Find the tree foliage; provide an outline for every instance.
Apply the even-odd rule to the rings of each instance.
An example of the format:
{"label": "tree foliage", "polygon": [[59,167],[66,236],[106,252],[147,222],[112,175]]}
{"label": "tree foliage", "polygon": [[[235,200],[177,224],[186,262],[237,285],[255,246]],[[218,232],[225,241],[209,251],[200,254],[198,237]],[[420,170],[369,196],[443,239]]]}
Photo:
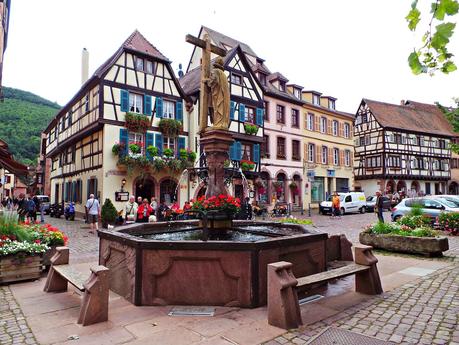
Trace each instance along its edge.
{"label": "tree foliage", "polygon": [[39,154],[41,137],[41,133],[60,108],[58,104],[47,100],[32,93],[16,89],[4,87],[3,89],[5,98],[4,102],[0,103],[0,138],[6,141],[16,160],[28,165],[34,165]]}
{"label": "tree foliage", "polygon": [[[458,68],[453,61],[453,54],[448,51],[448,45],[456,27],[456,23],[450,22],[445,22],[446,18],[457,15],[459,11],[459,4],[458,0],[436,0],[431,3],[430,20],[427,30],[422,37],[422,46],[414,50],[408,57],[408,63],[413,73],[417,75],[423,73],[428,73],[432,76],[437,70],[447,74],[454,71]],[[408,28],[412,31],[416,31],[418,25],[421,20],[421,13],[418,7],[418,0],[412,2],[411,8],[408,14],[405,18],[408,23]]]}

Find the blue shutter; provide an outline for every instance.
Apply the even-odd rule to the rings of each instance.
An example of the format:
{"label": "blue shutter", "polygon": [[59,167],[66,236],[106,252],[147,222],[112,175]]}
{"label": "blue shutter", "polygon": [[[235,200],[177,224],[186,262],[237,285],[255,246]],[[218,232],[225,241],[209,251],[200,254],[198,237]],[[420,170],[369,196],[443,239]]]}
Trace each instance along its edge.
{"label": "blue shutter", "polygon": [[236,145],[236,143],[234,142],[230,145],[229,156],[231,161],[237,160],[236,159],[235,151]]}
{"label": "blue shutter", "polygon": [[235,160],[240,161],[242,158],[242,146],[241,142],[236,141],[235,146]]}
{"label": "blue shutter", "polygon": [[163,99],[161,97],[157,97],[156,100],[156,117],[161,118],[163,117]]}
{"label": "blue shutter", "polygon": [[176,120],[181,121],[183,121],[183,103],[180,101],[176,103]]}
{"label": "blue shutter", "polygon": [[178,137],[178,151],[179,153],[181,149],[185,149],[185,139],[186,141],[185,137]]}
{"label": "blue shutter", "polygon": [[72,189],[73,191],[72,196],[73,194],[72,201],[75,202],[77,201],[77,183],[75,180],[72,184]]}
{"label": "blue shutter", "polygon": [[124,151],[120,153],[121,158],[122,157],[128,154],[128,143],[129,145],[128,133],[127,129],[123,128],[120,128],[120,130],[119,145],[124,144]]}
{"label": "blue shutter", "polygon": [[126,90],[121,90],[120,99],[121,99],[120,103],[120,107],[122,112],[128,112],[129,110],[129,92]]}
{"label": "blue shutter", "polygon": [[236,105],[234,101],[231,101],[230,104],[230,118],[231,120],[235,120],[235,105]]}
{"label": "blue shutter", "polygon": [[254,144],[253,147],[253,160],[255,163],[259,163],[260,161],[260,145],[258,144]]}
{"label": "blue shutter", "polygon": [[155,136],[155,145],[158,149],[158,155],[161,156],[162,156],[163,146],[163,138],[161,134],[160,133],[156,133]]}
{"label": "blue shutter", "polygon": [[244,122],[245,120],[245,105],[243,104],[239,104],[239,121]]}
{"label": "blue shutter", "polygon": [[145,115],[147,115],[151,116],[152,112],[152,97],[149,95],[144,95],[144,108],[143,110]]}
{"label": "blue shutter", "polygon": [[259,126],[263,126],[263,111],[265,111],[261,108],[256,108],[256,124]]}
{"label": "blue shutter", "polygon": [[145,145],[146,155],[147,159],[151,161],[153,158],[148,152],[148,150],[147,150],[149,146],[153,146],[154,144],[154,134],[152,133],[147,132],[146,134]]}
{"label": "blue shutter", "polygon": [[68,183],[64,183],[66,184],[63,184],[63,193],[64,191],[63,195],[64,193],[63,197],[63,201],[66,202],[67,200],[67,189]]}

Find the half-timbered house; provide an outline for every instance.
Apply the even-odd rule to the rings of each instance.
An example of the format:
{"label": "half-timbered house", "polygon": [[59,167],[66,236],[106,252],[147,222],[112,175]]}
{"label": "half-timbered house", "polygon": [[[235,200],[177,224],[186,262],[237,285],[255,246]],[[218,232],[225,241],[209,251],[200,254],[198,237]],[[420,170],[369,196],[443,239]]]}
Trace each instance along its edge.
{"label": "half-timbered house", "polygon": [[[228,162],[235,162],[243,171],[244,176],[237,175],[229,189],[232,194],[239,197],[244,196],[244,177],[253,181],[260,173],[260,152],[263,141],[264,128],[263,111],[263,93],[259,83],[251,69],[251,65],[244,51],[245,46],[235,41],[225,41],[227,45],[222,42],[224,35],[218,34],[212,30],[202,26],[198,37],[203,39],[205,34],[208,34],[212,44],[226,50],[227,54],[224,58],[224,68],[228,78],[230,89],[230,124],[229,129],[233,135],[234,141],[228,156]],[[197,152],[202,153],[199,146],[198,122],[200,82],[200,61],[202,53],[201,48],[195,48],[191,57],[186,74],[180,79],[180,83],[187,96],[191,98],[193,104],[190,115],[190,135],[195,141],[189,146]],[[192,197],[204,192],[204,184],[197,184],[189,191]],[[247,128],[257,126],[252,134]],[[212,53],[211,57],[212,61],[217,56]]]}
{"label": "half-timbered house", "polygon": [[[189,126],[187,114],[183,110],[184,94],[167,58],[136,30],[107,61],[95,71],[94,75],[86,81],[73,98],[67,103],[46,128],[44,149],[46,157],[51,158],[51,202],[75,201],[77,210],[83,212],[85,201],[90,194],[96,194],[102,201],[108,197],[114,202],[116,209],[121,209],[129,194],[146,198],[156,197],[167,202],[187,198],[181,193],[187,193],[179,185],[180,170],[168,168],[168,165],[157,161],[161,159],[165,153],[177,155],[189,145],[188,130]],[[180,132],[173,135],[166,135],[159,129],[160,121],[165,118],[175,120],[181,123]]]}
{"label": "half-timbered house", "polygon": [[450,178],[450,160],[451,156],[450,143],[453,136],[452,127],[438,108],[434,105],[410,101],[403,101],[398,105],[363,99],[357,111],[354,125],[355,152],[354,169],[356,182],[356,186],[364,191],[367,195],[374,194],[377,189],[390,193],[403,191],[409,195],[422,194],[442,194],[446,193],[447,182]]}

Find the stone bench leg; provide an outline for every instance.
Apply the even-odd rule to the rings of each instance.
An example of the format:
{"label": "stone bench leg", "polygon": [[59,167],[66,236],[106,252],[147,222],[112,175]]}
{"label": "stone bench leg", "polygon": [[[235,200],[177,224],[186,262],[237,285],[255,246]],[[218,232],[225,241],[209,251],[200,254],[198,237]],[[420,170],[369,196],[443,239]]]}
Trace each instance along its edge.
{"label": "stone bench leg", "polygon": [[268,324],[285,329],[298,328],[302,323],[297,293],[295,288],[297,285],[297,281],[292,272],[292,264],[288,262],[276,262],[268,265],[268,283],[267,290]]}
{"label": "stone bench leg", "polygon": [[370,266],[369,270],[362,272],[356,273],[355,283],[357,292],[372,295],[381,294],[383,291],[380,278],[379,273],[377,269],[377,265],[378,259],[373,255],[371,246],[361,245],[355,245],[355,263],[361,265]]}
{"label": "stone bench leg", "polygon": [[62,292],[67,291],[67,281],[58,274],[53,268],[53,266],[58,265],[63,265],[69,263],[69,247],[57,247],[56,252],[50,260],[51,266],[47,276],[47,279],[44,288],[44,292]]}
{"label": "stone bench leg", "polygon": [[82,324],[83,326],[90,325],[95,323],[107,321],[108,319],[109,287],[109,269],[104,266],[98,266],[94,267],[91,267],[91,275],[84,285],[85,290],[81,305],[80,312],[78,320],[78,324]]}

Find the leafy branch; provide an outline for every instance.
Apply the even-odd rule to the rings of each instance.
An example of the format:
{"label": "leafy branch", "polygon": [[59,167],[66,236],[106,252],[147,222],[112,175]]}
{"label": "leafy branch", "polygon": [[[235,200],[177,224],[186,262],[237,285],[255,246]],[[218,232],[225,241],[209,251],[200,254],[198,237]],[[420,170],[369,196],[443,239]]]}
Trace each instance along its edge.
{"label": "leafy branch", "polygon": [[[422,46],[411,53],[408,58],[408,63],[413,73],[417,75],[422,73],[435,74],[435,72],[440,71],[446,74],[454,71],[458,68],[453,61],[453,54],[448,51],[447,46],[454,32],[457,23],[445,22],[446,16],[453,16],[457,14],[459,10],[459,4],[458,0],[437,0],[431,3],[431,17],[429,23],[427,32],[422,37]],[[409,29],[414,32],[421,19],[421,13],[417,6],[419,0],[414,0],[411,5],[411,9],[405,19],[407,20]],[[439,24],[433,29],[434,22]]]}

